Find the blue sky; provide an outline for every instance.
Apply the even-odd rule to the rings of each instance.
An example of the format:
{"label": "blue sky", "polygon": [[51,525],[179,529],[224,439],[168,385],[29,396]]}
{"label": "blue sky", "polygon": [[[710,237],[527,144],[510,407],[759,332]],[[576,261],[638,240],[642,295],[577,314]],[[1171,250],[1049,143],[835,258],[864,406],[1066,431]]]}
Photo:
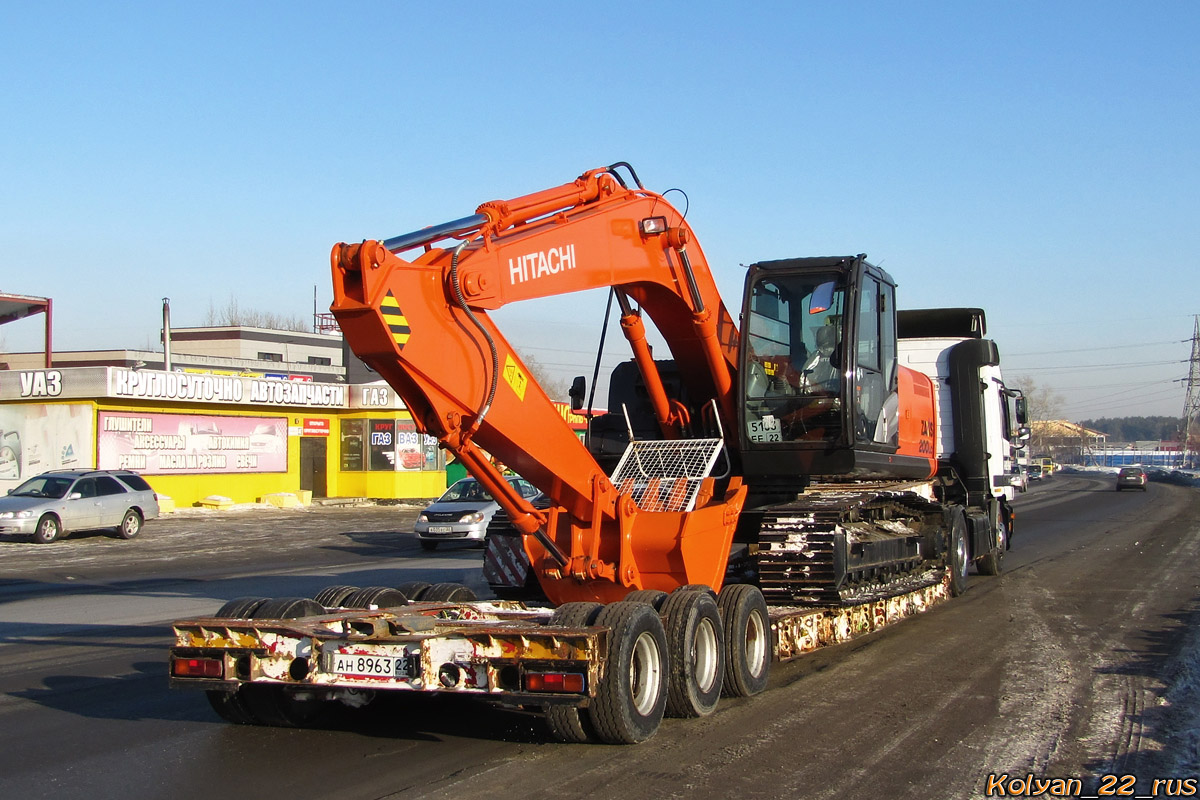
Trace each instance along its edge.
{"label": "blue sky", "polygon": [[[772,258],[866,252],[899,280],[900,307],[983,306],[1009,376],[1028,376],[1063,396],[1062,415],[1073,419],[1181,412],[1194,315],[1200,312],[1194,261],[1199,250],[1200,5],[1189,2],[593,3],[47,3],[5,4],[0,93],[0,291],[54,298],[56,349],[156,348],[163,297],[170,297],[174,325],[202,325],[209,309],[237,296],[239,305],[289,315],[311,315],[315,285],[322,311],[331,300],[327,255],[334,242],[386,237],[469,214],[478,204],[568,182],[586,169],[625,159],[650,189],[687,191],[690,220],[730,306],[738,306],[744,264]],[[590,295],[502,312],[513,342],[553,370],[589,373],[604,300]],[[8,352],[41,348],[41,322],[28,320],[0,328],[0,342]]]}

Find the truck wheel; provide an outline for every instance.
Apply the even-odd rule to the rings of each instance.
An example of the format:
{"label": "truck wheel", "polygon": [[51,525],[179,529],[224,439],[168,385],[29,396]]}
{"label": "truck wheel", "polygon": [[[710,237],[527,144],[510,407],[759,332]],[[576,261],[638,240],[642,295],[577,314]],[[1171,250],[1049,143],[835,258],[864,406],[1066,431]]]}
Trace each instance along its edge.
{"label": "truck wheel", "polygon": [[724,670],[724,645],[722,620],[716,600],[708,590],[677,590],[668,596],[661,610],[664,616],[669,658],[669,679],[666,712],[668,716],[685,718],[707,716],[715,710],[721,694]]}
{"label": "truck wheel", "polygon": [[456,583],[437,583],[428,588],[422,596],[422,601],[463,602],[476,600],[477,596],[469,587]]}
{"label": "truck wheel", "polygon": [[143,520],[141,514],[135,509],[130,508],[126,511],[121,523],[117,530],[118,535],[122,538],[127,540],[135,538],[139,533],[143,524]]}
{"label": "truck wheel", "polygon": [[432,586],[431,582],[411,581],[398,584],[395,588],[402,593],[411,601],[417,601],[423,599],[424,593]]}
{"label": "truck wheel", "polygon": [[665,713],[669,667],[665,632],[660,618],[653,608],[643,603],[618,602],[602,607],[596,619],[596,624],[609,629],[608,658],[604,674],[598,685],[590,715],[600,739],[610,744],[634,744],[650,738],[657,730]]}
{"label": "truck wheel", "polygon": [[[554,705],[545,708],[545,717],[553,737],[559,741],[569,743],[589,743],[598,739],[587,709],[572,706]],[[583,627],[592,625],[602,605],[594,602],[570,602],[556,608],[550,620],[550,625],[569,627]]]}
{"label": "truck wheel", "polygon": [[[255,723],[278,727],[300,727],[313,721],[326,705],[314,697],[311,690],[297,692],[293,687],[263,684],[246,684],[239,689],[243,704]],[[252,619],[295,619],[325,613],[325,608],[314,600],[306,598],[284,597],[266,601],[253,612]]]}
{"label": "truck wheel", "polygon": [[728,696],[738,697],[754,695],[764,690],[767,685],[772,655],[769,614],[765,599],[757,587],[747,584],[731,584],[724,587],[718,596],[718,605],[724,626],[725,666],[723,691]]}
{"label": "truck wheel", "polygon": [[624,601],[629,602],[638,602],[650,605],[658,611],[662,610],[663,604],[669,595],[665,592],[660,590],[652,590],[644,589],[632,591],[624,597]]}
{"label": "truck wheel", "polygon": [[403,593],[390,587],[365,587],[351,594],[342,601],[342,607],[367,610],[371,605],[377,608],[384,608],[408,605],[408,599]]}
{"label": "truck wheel", "polygon": [[42,544],[50,543],[58,539],[62,532],[61,522],[52,514],[46,514],[39,521],[35,532],[32,537],[34,542]]}
{"label": "truck wheel", "polygon": [[344,585],[328,586],[323,589],[314,596],[314,600],[327,609],[343,608],[347,598],[359,591],[359,587]]}
{"label": "truck wheel", "polygon": [[951,570],[950,590],[951,596],[957,597],[965,593],[967,586],[967,571],[970,563],[967,540],[967,525],[965,516],[961,510],[955,510],[952,514],[951,528],[949,534],[949,548],[948,559]]}
{"label": "truck wheel", "polygon": [[995,533],[996,541],[992,550],[976,562],[978,572],[982,575],[994,576],[1000,575],[1002,571],[1004,555],[1008,545],[1009,529],[1007,515],[1001,510],[998,515],[997,527]]}

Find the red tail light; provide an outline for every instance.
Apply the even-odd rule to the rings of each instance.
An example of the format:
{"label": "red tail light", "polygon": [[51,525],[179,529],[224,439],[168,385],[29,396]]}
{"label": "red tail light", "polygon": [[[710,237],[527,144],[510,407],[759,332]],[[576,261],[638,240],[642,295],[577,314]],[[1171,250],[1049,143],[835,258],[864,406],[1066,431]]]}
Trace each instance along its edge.
{"label": "red tail light", "polygon": [[195,658],[191,659],[175,659],[172,663],[172,674],[177,677],[200,678],[220,678],[224,677],[223,661],[220,659]]}
{"label": "red tail light", "polygon": [[577,673],[525,673],[525,687],[527,691],[536,692],[581,693],[585,691],[585,675]]}

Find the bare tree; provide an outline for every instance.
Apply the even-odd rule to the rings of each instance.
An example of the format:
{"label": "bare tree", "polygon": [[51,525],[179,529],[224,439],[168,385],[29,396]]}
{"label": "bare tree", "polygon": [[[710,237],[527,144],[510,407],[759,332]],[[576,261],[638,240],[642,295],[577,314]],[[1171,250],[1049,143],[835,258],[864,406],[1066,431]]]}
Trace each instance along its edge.
{"label": "bare tree", "polygon": [[1032,430],[1029,446],[1030,454],[1050,453],[1052,434],[1048,432],[1048,426],[1036,424],[1062,418],[1062,406],[1065,400],[1062,394],[1047,385],[1040,385],[1032,377],[1020,376],[1013,379],[1013,385],[1022,390],[1026,399],[1030,426]]}
{"label": "bare tree", "polygon": [[566,401],[570,384],[566,379],[555,376],[548,367],[541,362],[537,357],[521,353],[520,356],[525,365],[532,374],[532,378],[538,383],[551,400]]}
{"label": "bare tree", "polygon": [[253,309],[245,309],[241,308],[236,297],[231,295],[224,307],[218,309],[210,298],[205,326],[244,326],[280,330],[305,332],[310,330],[310,324],[303,315],[287,315]]}

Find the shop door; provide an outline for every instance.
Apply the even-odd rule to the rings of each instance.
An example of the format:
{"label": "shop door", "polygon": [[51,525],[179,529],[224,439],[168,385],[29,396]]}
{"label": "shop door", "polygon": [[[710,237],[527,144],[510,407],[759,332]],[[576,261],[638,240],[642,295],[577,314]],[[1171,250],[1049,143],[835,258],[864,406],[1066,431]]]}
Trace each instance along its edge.
{"label": "shop door", "polygon": [[302,437],[300,441],[300,489],[311,491],[314,498],[323,498],[327,496],[326,474],[327,442],[326,437]]}

